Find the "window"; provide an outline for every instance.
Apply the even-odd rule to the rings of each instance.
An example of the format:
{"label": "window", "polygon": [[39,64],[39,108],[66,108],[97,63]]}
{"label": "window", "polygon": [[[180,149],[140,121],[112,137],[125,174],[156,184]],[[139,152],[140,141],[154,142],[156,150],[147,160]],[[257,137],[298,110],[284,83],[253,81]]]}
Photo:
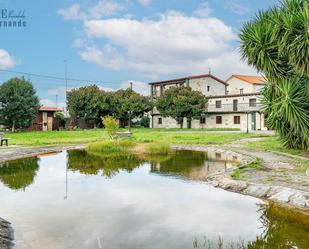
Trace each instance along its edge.
{"label": "window", "polygon": [[207,90],[209,93],[210,90],[210,86],[207,86]]}
{"label": "window", "polygon": [[216,101],[216,108],[221,108],[222,106],[222,105],[221,101]]}
{"label": "window", "polygon": [[158,124],[162,124],[162,118],[158,118]]}
{"label": "window", "polygon": [[205,116],[201,116],[200,119],[200,124],[205,124],[206,122],[206,117]]}
{"label": "window", "polygon": [[234,116],[234,124],[240,124],[240,116]]}
{"label": "window", "polygon": [[245,89],[241,88],[240,90],[240,94],[243,94],[243,90]]}
{"label": "window", "polygon": [[216,124],[222,124],[222,116],[216,116]]}
{"label": "window", "polygon": [[252,107],[256,107],[256,99],[255,98],[253,99],[249,99],[249,106]]}

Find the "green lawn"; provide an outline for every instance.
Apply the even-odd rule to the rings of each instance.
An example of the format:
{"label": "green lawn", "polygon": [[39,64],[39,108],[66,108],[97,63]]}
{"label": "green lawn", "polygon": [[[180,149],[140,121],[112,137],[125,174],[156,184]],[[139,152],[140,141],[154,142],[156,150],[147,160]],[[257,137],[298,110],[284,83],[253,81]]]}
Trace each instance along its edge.
{"label": "green lawn", "polygon": [[[132,129],[133,135],[132,140],[138,142],[144,142],[163,141],[175,144],[223,144],[244,138],[252,137],[268,136],[263,134],[248,133],[250,134],[235,132],[231,131],[227,133],[221,133],[207,130],[179,129]],[[57,131],[33,132],[7,133],[7,137],[10,138],[10,144],[13,145],[34,146],[49,145],[54,145],[77,144],[86,143],[108,139],[106,132],[102,129],[93,129],[95,130],[75,131]]]}

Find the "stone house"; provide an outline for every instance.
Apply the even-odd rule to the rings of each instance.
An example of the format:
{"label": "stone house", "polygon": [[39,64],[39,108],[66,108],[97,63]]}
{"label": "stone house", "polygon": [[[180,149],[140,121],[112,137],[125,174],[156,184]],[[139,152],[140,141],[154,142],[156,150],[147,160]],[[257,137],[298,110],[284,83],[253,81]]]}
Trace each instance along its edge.
{"label": "stone house", "polygon": [[[244,131],[259,130],[263,130],[267,129],[264,123],[264,116],[261,110],[260,98],[261,94],[261,90],[265,84],[264,78],[259,76],[232,75],[226,82],[210,74],[192,76],[176,79],[150,83],[151,89],[151,95],[154,101],[158,97],[169,87],[185,85],[189,86],[194,90],[201,91],[208,99],[208,103],[204,114],[194,119],[189,123],[184,120],[184,128],[192,127],[190,128],[236,128]],[[155,107],[151,115],[152,119],[151,123],[151,127],[156,128],[180,128],[180,125],[173,118],[167,117],[162,117]]]}

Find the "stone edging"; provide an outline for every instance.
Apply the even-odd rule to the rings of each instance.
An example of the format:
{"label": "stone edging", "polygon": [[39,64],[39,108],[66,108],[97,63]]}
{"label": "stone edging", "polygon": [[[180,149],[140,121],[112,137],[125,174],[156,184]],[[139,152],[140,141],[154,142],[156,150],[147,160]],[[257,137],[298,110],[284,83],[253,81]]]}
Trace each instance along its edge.
{"label": "stone edging", "polygon": [[13,248],[14,244],[13,242],[14,240],[14,233],[10,223],[5,220],[1,218],[0,219],[0,249],[9,249]]}
{"label": "stone edging", "polygon": [[[278,204],[285,205],[290,207],[299,209],[309,215],[309,192],[286,187],[264,184],[259,184],[247,182],[246,181],[234,180],[230,178],[230,172],[237,168],[235,167],[228,170],[224,172],[219,172],[209,175],[205,180],[214,187],[218,187],[224,189],[228,191],[234,192],[266,200],[272,201]],[[255,159],[254,157],[249,156],[236,152],[229,150],[222,149],[216,146],[195,146],[185,145],[183,146],[173,146],[174,149],[184,150],[207,151],[223,153],[232,154],[238,155],[239,160],[241,164],[245,164]]]}
{"label": "stone edging", "polygon": [[35,147],[21,148],[0,152],[0,163],[11,160],[20,159],[22,158],[36,156],[41,154],[45,154],[57,152],[60,152],[64,150],[78,149],[82,149],[85,148],[85,145],[70,145],[66,146],[57,146],[39,147]]}

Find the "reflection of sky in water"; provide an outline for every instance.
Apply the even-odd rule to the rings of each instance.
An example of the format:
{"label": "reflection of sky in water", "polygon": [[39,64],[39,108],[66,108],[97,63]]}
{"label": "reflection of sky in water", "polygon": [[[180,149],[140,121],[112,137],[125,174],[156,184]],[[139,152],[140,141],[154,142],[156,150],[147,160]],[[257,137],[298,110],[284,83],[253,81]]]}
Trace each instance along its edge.
{"label": "reflection of sky in water", "polygon": [[66,181],[66,153],[41,158],[39,170],[36,175],[34,182],[23,191],[14,191],[0,183],[0,192],[1,200],[0,215],[12,222],[15,229],[18,242],[18,248],[95,248],[153,248],[192,248],[192,243],[195,237],[205,235],[211,239],[217,239],[220,234],[227,240],[231,239],[236,240],[240,237],[251,240],[261,233],[257,203],[256,199],[216,189],[204,183],[183,180],[150,173],[150,165],[147,163],[130,173],[122,171],[110,179],[97,175],[83,175],[77,172],[68,171],[68,199],[64,200]]}

